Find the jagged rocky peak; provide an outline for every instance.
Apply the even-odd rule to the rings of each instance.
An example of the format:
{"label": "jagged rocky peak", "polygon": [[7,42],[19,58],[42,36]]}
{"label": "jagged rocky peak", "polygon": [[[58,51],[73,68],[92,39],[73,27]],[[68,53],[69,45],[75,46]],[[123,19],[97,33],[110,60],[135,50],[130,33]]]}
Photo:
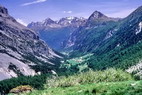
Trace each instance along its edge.
{"label": "jagged rocky peak", "polygon": [[86,25],[87,26],[91,26],[98,25],[96,26],[101,25],[105,25],[105,23],[109,21],[113,21],[116,22],[120,20],[120,18],[115,18],[109,17],[98,11],[94,11],[88,19]]}
{"label": "jagged rocky peak", "polygon": [[30,22],[32,23],[28,24],[28,27],[37,26],[41,26],[43,24],[40,22]]}
{"label": "jagged rocky peak", "polygon": [[0,13],[8,15],[6,14],[8,14],[8,10],[4,7],[0,5]]}
{"label": "jagged rocky peak", "polygon": [[56,24],[58,23],[50,18],[48,18],[46,19],[41,22],[33,22],[29,23],[27,27],[32,28],[30,29],[36,30],[39,26],[41,29],[41,27],[45,28],[46,27],[60,27]]}
{"label": "jagged rocky peak", "polygon": [[100,18],[107,18],[107,16],[106,16],[102,13],[98,11],[96,11],[89,17],[93,17],[97,19]]}
{"label": "jagged rocky peak", "polygon": [[89,21],[101,19],[106,19],[106,20],[110,18],[106,16],[102,13],[98,11],[94,11],[88,19]]}
{"label": "jagged rocky peak", "polygon": [[57,23],[50,18],[48,18],[44,20],[43,23],[44,24],[48,25],[49,24],[53,24]]}

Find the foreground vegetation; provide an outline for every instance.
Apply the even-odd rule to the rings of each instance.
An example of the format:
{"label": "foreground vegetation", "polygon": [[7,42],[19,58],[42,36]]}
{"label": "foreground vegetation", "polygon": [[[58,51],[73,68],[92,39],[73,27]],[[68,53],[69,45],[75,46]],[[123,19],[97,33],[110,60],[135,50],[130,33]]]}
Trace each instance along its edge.
{"label": "foreground vegetation", "polygon": [[[92,95],[96,94],[105,95],[123,95],[123,93],[128,93],[130,92],[128,91],[135,93],[135,91],[139,91],[138,92],[142,90],[142,89],[138,87],[141,87],[142,83],[141,81],[137,81],[137,83],[132,76],[126,72],[123,71],[118,69],[107,69],[109,70],[101,71],[94,71],[90,70],[90,71],[73,75],[69,76],[62,76],[56,77],[58,76],[54,76],[51,78],[47,78],[47,81],[45,85],[44,83],[44,89],[39,90],[35,89],[34,91],[27,93],[23,93],[21,94],[28,95]],[[136,85],[136,89],[132,86],[135,85]],[[131,94],[127,94],[129,95]]]}
{"label": "foreground vegetation", "polygon": [[63,87],[54,88],[50,88],[43,90],[37,90],[30,93],[22,94],[25,95],[142,95],[142,81],[124,81],[122,82],[111,82],[93,83],[87,84],[74,86],[70,87],[63,88]]}
{"label": "foreground vegetation", "polygon": [[47,75],[39,75],[35,76],[31,77],[33,76],[22,76],[17,78],[13,78],[1,81],[0,82],[0,95],[9,93],[11,89],[12,89],[18,86],[23,85],[29,85],[35,89],[43,89],[44,85],[46,82]]}
{"label": "foreground vegetation", "polygon": [[119,70],[111,69],[107,69],[109,70],[101,71],[95,71],[95,72],[91,70],[87,72],[82,73],[73,75],[71,76],[67,76],[69,77],[63,76],[59,77],[50,79],[47,80],[47,88],[50,87],[68,87],[77,85],[93,83],[108,82],[114,82],[123,81],[134,80],[132,76],[129,74],[123,71],[118,69]]}

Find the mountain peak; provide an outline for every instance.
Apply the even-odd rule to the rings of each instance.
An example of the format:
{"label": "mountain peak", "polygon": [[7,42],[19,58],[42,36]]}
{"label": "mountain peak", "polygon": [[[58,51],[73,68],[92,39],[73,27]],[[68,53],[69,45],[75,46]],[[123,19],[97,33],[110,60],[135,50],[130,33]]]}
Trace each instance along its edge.
{"label": "mountain peak", "polygon": [[50,18],[48,18],[43,21],[45,22],[55,22]]}
{"label": "mountain peak", "polygon": [[0,5],[0,13],[8,15],[6,14],[8,14],[8,10],[4,7]]}
{"label": "mountain peak", "polygon": [[54,21],[50,18],[48,18],[44,20],[43,23],[46,24],[46,25],[55,23],[55,21]]}
{"label": "mountain peak", "polygon": [[100,18],[107,18],[107,16],[106,16],[102,13],[98,11],[94,11],[92,15],[89,17],[97,19]]}

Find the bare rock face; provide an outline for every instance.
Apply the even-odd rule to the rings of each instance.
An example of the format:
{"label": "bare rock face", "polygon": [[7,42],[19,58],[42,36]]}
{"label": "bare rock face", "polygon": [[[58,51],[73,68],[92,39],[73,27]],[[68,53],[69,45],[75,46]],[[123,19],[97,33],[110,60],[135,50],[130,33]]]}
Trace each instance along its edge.
{"label": "bare rock face", "polygon": [[4,14],[8,14],[8,10],[4,7],[0,6],[0,13]]}
{"label": "bare rock face", "polygon": [[[38,64],[40,64],[43,62],[48,64],[57,65],[52,62],[48,60],[50,60],[63,58],[60,55],[56,54],[53,50],[49,48],[45,42],[39,39],[39,37],[36,32],[33,31],[24,26],[17,22],[14,18],[9,15],[7,9],[1,6],[0,7],[0,80],[7,79],[7,78],[16,77],[20,75],[34,75],[37,73],[28,65],[36,65],[37,63],[36,64],[37,59],[39,61]],[[29,57],[33,56],[32,57],[32,58]],[[36,60],[36,61],[34,60],[35,58]]]}

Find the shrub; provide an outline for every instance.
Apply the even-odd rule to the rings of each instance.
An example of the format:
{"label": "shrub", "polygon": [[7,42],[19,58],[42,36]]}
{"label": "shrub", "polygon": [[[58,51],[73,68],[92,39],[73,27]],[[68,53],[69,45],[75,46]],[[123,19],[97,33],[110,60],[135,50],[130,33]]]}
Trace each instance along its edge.
{"label": "shrub", "polygon": [[122,81],[133,80],[132,76],[126,72],[123,71],[118,69],[119,70],[113,69],[107,69],[109,70],[101,71],[93,71],[91,70],[87,72],[74,75],[66,77],[65,76],[61,77],[56,77],[58,78],[51,79],[47,81],[47,86],[50,87],[66,87],[82,84],[92,83],[107,82],[111,82]]}
{"label": "shrub", "polygon": [[10,90],[10,93],[16,93],[17,94],[23,92],[32,91],[34,89],[32,87],[28,85],[23,85],[25,86],[19,86]]}

